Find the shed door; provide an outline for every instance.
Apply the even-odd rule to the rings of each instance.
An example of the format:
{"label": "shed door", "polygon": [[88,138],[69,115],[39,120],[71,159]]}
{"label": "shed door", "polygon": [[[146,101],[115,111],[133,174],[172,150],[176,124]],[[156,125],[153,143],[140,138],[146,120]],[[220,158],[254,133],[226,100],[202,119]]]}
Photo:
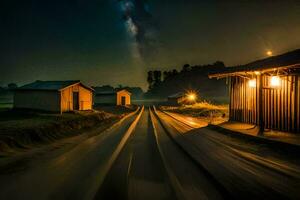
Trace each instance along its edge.
{"label": "shed door", "polygon": [[121,104],[125,106],[126,104],[126,98],[127,97],[123,96],[121,98]]}
{"label": "shed door", "polygon": [[73,110],[79,110],[79,92],[73,92]]}

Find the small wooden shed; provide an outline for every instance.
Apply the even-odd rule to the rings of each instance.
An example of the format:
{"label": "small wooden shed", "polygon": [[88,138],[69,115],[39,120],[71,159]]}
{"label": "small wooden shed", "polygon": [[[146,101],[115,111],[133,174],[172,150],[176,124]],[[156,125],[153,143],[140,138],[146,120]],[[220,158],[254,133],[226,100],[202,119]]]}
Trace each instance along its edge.
{"label": "small wooden shed", "polygon": [[106,91],[102,91],[95,93],[95,104],[99,104],[116,105],[120,105],[124,106],[132,104],[131,103],[131,93],[125,89],[118,89],[120,90]]}
{"label": "small wooden shed", "polygon": [[259,133],[263,133],[264,129],[268,129],[291,132],[300,133],[300,80],[300,48],[298,50],[256,61],[242,66],[234,67],[230,67],[220,72],[208,75],[211,78],[228,78],[229,82],[230,96],[230,120],[259,125],[260,129]]}
{"label": "small wooden shed", "polygon": [[23,86],[15,90],[14,95],[14,108],[31,109],[48,111],[55,112],[64,112],[76,110],[91,110],[93,103],[93,89],[83,84],[78,80],[71,80],[69,81],[36,81],[32,83]]}
{"label": "small wooden shed", "polygon": [[178,92],[178,93],[170,95],[169,97],[168,95],[168,103],[171,105],[178,105],[184,102],[186,94],[185,96],[185,93],[181,92]]}

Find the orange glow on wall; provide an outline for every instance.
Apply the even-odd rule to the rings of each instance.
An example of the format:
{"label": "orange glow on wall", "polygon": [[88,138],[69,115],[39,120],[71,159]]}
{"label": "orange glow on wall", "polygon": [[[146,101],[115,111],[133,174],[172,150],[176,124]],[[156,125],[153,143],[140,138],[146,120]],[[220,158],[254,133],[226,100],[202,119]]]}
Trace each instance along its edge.
{"label": "orange glow on wall", "polygon": [[272,76],[270,82],[271,87],[279,87],[281,83],[280,78],[277,76]]}
{"label": "orange glow on wall", "polygon": [[272,56],[273,54],[273,52],[269,50],[265,53],[269,56]]}
{"label": "orange glow on wall", "polygon": [[255,88],[256,86],[256,79],[252,79],[250,80],[249,80],[248,84],[250,88]]}

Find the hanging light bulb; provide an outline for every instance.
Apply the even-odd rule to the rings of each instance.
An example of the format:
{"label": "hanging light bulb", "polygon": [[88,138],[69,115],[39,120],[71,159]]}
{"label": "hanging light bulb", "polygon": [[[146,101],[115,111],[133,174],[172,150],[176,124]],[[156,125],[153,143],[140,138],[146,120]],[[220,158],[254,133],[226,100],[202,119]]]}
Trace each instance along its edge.
{"label": "hanging light bulb", "polygon": [[249,80],[248,84],[250,88],[255,88],[256,86],[256,79],[252,79],[250,80]]}
{"label": "hanging light bulb", "polygon": [[280,85],[280,80],[279,76],[272,76],[270,81],[270,85],[273,87],[279,87]]}
{"label": "hanging light bulb", "polygon": [[269,50],[266,52],[267,56],[272,56],[273,54],[274,53],[270,50]]}

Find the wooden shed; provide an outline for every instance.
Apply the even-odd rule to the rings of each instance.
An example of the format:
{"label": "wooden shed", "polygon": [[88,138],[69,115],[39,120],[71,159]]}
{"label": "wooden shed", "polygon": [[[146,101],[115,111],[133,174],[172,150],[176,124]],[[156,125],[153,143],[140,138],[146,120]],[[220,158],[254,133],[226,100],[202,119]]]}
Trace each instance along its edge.
{"label": "wooden shed", "polygon": [[173,94],[169,96],[168,97],[168,104],[173,105],[178,105],[184,102],[186,94],[185,96],[185,93],[181,92],[179,92],[174,94]]}
{"label": "wooden shed", "polygon": [[124,106],[132,104],[131,103],[131,93],[124,89],[118,89],[120,90],[106,91],[102,91],[95,93],[95,104],[99,104],[116,105],[120,105]]}
{"label": "wooden shed", "polygon": [[32,83],[23,86],[14,91],[14,108],[31,109],[48,111],[55,112],[64,112],[76,110],[91,110],[93,103],[93,89],[83,84],[78,80],[73,80],[69,81],[36,81]]}
{"label": "wooden shed", "polygon": [[211,78],[228,78],[229,82],[230,96],[230,120],[259,125],[260,129],[259,133],[262,134],[265,129],[269,129],[289,132],[300,133],[300,83],[299,79],[300,73],[300,48],[298,50],[256,61],[242,66],[234,67],[230,67],[220,72],[208,75]]}

